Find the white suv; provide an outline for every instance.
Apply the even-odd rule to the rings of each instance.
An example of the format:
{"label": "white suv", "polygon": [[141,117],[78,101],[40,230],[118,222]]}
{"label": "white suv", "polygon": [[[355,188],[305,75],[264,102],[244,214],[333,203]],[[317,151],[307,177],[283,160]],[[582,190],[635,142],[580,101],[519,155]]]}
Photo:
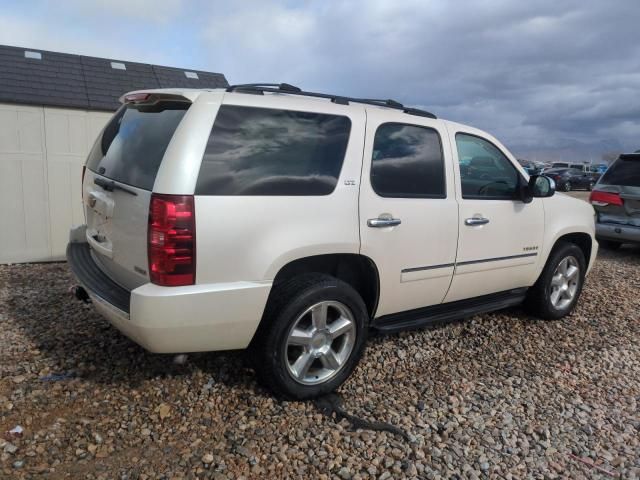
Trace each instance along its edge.
{"label": "white suv", "polygon": [[347,378],[361,357],[369,329],[391,332],[464,317],[523,303],[540,318],[556,319],[567,315],[576,304],[586,275],[596,256],[593,209],[588,203],[554,192],[553,181],[543,176],[530,177],[502,144],[486,133],[395,102],[351,98],[306,92],[287,84],[249,85],[219,90],[158,90],[130,93],[95,143],[83,173],[83,198],[87,224],[72,230],[67,256],[74,273],[100,313],[125,334],[150,351],[172,353],[248,348],[260,380],[279,394],[304,399],[331,391]]}

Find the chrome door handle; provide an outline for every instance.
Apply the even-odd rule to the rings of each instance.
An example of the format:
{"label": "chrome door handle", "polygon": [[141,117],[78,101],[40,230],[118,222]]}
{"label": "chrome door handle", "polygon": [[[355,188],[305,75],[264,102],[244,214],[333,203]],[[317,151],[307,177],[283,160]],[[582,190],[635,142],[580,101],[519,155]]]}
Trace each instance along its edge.
{"label": "chrome door handle", "polygon": [[465,219],[465,225],[469,226],[473,226],[484,225],[489,223],[489,219],[481,217],[471,217],[473,218],[469,218]]}
{"label": "chrome door handle", "polygon": [[401,220],[394,218],[378,217],[380,218],[368,219],[367,222],[367,226],[374,228],[382,228],[387,227],[396,226],[401,224]]}

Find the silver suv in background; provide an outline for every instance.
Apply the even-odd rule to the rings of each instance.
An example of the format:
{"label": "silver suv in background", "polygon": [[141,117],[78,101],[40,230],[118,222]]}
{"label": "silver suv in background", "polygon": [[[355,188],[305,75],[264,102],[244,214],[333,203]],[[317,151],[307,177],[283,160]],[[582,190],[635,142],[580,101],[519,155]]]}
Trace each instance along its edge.
{"label": "silver suv in background", "polygon": [[590,195],[590,201],[597,213],[596,234],[598,241],[604,248],[618,249],[623,243],[633,243],[640,244],[640,152],[629,154],[622,154],[611,166],[601,178]]}

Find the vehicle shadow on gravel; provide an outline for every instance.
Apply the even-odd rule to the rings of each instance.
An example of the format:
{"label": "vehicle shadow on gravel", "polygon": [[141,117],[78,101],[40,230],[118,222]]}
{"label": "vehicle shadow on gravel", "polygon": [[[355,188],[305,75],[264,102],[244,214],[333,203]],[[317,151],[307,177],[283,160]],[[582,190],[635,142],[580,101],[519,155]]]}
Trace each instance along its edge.
{"label": "vehicle shadow on gravel", "polygon": [[[125,385],[134,389],[147,380],[170,377],[187,377],[198,371],[202,372],[209,383],[221,383],[229,387],[249,390],[254,394],[271,394],[256,385],[255,375],[249,367],[244,353],[239,351],[230,352],[190,354],[185,365],[174,364],[172,355],[152,354],[125,337],[97,313],[91,305],[78,302],[68,291],[74,281],[65,263],[0,266],[0,279],[8,285],[5,304],[0,306],[0,313],[5,313],[8,320],[15,323],[31,340],[31,348],[39,351],[38,355],[46,357],[47,373],[37,372],[40,376],[55,374],[54,379],[81,378],[95,383]],[[599,257],[609,261],[635,264],[640,262],[640,248],[626,246],[616,251],[600,250]],[[512,308],[498,313],[524,325],[537,324],[538,320],[530,317],[520,308]],[[426,331],[445,333],[451,324],[429,326]],[[586,295],[591,295],[599,289],[597,284],[591,285],[588,279]],[[554,328],[542,328],[539,333],[553,337]],[[381,341],[388,341],[396,335],[381,335]],[[371,344],[378,344],[374,333]],[[474,336],[482,332],[474,328]],[[481,342],[480,337],[470,344]],[[454,323],[466,323],[469,319]]]}
{"label": "vehicle shadow on gravel", "polygon": [[223,382],[227,387],[255,388],[255,380],[247,366],[243,352],[238,351],[189,354],[185,364],[175,364],[173,355],[154,354],[148,352],[120,333],[95,311],[91,304],[82,304],[68,290],[74,283],[66,263],[35,265],[17,265],[1,267],[0,278],[10,285],[3,308],[6,318],[17,325],[30,340],[30,347],[46,358],[45,364],[49,366],[47,374],[37,373],[46,380],[78,378],[101,384],[124,384],[134,389],[147,380],[170,377],[186,377],[199,370],[204,374],[210,384]]}

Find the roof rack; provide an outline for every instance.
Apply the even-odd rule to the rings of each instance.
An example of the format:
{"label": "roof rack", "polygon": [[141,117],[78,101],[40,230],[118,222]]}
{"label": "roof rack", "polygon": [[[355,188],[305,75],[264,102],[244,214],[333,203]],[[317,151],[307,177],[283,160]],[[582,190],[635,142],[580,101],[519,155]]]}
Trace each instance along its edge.
{"label": "roof rack", "polygon": [[434,119],[438,118],[433,113],[415,108],[403,106],[403,104],[391,99],[373,99],[350,97],[328,94],[304,91],[298,87],[285,83],[252,83],[244,84],[232,85],[226,88],[226,92],[234,92],[255,94],[262,95],[266,92],[291,94],[311,97],[328,99],[337,104],[347,105],[351,102],[377,106],[401,110],[405,113]]}

